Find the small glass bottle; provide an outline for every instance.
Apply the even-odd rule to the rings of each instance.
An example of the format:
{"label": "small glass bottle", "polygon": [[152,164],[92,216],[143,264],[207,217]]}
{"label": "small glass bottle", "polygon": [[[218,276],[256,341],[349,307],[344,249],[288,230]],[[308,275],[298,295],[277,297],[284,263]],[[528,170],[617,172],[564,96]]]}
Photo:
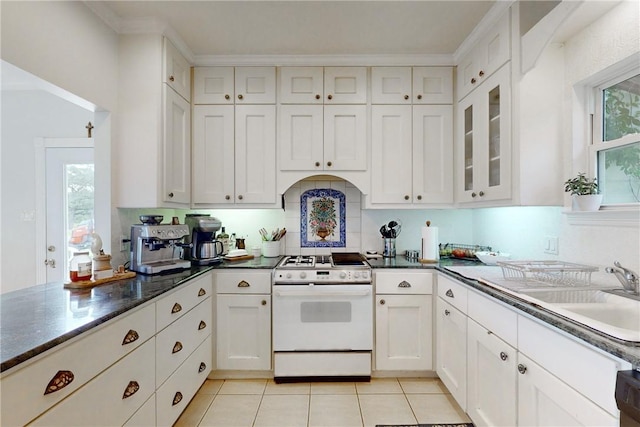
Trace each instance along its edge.
{"label": "small glass bottle", "polygon": [[223,248],[223,254],[227,254],[228,253],[230,248],[229,245],[229,235],[225,232],[225,227],[221,227],[221,232],[216,239],[222,242]]}
{"label": "small glass bottle", "polygon": [[92,261],[89,255],[89,251],[83,252],[75,252],[70,262],[70,280],[73,282],[83,281],[87,281],[91,279],[92,275]]}
{"label": "small glass bottle", "polygon": [[237,249],[236,244],[236,234],[232,232],[229,243],[229,248],[232,249]]}

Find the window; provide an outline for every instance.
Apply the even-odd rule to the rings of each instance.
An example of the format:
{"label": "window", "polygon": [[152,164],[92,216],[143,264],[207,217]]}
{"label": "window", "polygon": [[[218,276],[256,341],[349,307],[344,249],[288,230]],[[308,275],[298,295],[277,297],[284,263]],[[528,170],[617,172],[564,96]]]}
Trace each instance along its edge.
{"label": "window", "polygon": [[596,167],[599,187],[600,191],[603,195],[603,205],[612,205],[640,203],[640,75],[636,70],[615,80],[611,80],[596,88],[595,98],[596,102],[592,151]]}

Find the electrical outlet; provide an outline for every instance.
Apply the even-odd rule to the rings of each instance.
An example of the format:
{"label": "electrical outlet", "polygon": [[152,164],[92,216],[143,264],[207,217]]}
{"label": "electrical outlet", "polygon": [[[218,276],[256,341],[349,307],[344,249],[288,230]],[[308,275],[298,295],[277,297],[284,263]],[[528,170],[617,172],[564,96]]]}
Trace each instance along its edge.
{"label": "electrical outlet", "polygon": [[127,236],[121,235],[120,238],[120,252],[125,252],[129,251],[130,246],[130,238]]}
{"label": "electrical outlet", "polygon": [[559,248],[558,237],[554,236],[545,236],[543,245],[544,249],[544,253],[555,255],[559,255]]}

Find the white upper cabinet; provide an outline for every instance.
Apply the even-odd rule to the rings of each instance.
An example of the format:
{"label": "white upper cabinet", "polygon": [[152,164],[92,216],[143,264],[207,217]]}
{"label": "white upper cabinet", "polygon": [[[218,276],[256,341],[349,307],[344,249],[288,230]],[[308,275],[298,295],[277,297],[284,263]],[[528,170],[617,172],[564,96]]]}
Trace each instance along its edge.
{"label": "white upper cabinet", "polygon": [[324,107],[324,170],[359,170],[363,171],[367,169],[367,121],[365,105],[333,105]]}
{"label": "white upper cabinet", "polygon": [[373,104],[453,104],[453,67],[371,67],[371,98]]}
{"label": "white upper cabinet", "polygon": [[194,89],[193,92],[193,103],[197,105],[200,104],[234,104],[235,96],[234,67],[194,67],[193,82]]}
{"label": "white upper cabinet", "polygon": [[511,58],[510,23],[510,11],[507,11],[497,24],[491,27],[488,33],[477,43],[469,54],[462,58],[457,68],[458,101],[463,98],[474,89],[487,79]]}
{"label": "white upper cabinet", "polygon": [[187,101],[169,87],[163,88],[165,113],[164,118],[163,167],[163,189],[162,193],[163,201],[175,203],[189,204],[191,191],[191,107]]}
{"label": "white upper cabinet", "polygon": [[453,104],[453,71],[451,67],[413,67],[413,104]]}
{"label": "white upper cabinet", "polygon": [[371,82],[372,104],[412,104],[412,67],[372,67],[371,72]]}
{"label": "white upper cabinet", "polygon": [[236,104],[275,104],[276,100],[276,67],[235,67],[235,88]]}
{"label": "white upper cabinet", "polygon": [[367,100],[367,67],[325,67],[324,72],[324,82],[325,104],[364,104]]}
{"label": "white upper cabinet", "polygon": [[279,152],[280,159],[279,170],[299,170],[322,169],[324,162],[324,114],[322,105],[281,105],[279,112],[280,121]]}
{"label": "white upper cabinet", "polygon": [[280,75],[280,104],[366,104],[367,100],[367,67],[281,67],[279,71]]}
{"label": "white upper cabinet", "polygon": [[191,87],[191,68],[189,63],[168,39],[164,37],[163,81],[173,89],[188,102],[190,101]]}

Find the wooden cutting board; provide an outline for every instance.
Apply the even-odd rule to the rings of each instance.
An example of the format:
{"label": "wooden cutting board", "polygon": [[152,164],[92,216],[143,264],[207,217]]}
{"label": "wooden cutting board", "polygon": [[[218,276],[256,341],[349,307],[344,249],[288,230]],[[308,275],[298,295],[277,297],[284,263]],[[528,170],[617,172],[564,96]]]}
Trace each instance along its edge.
{"label": "wooden cutting board", "polygon": [[250,260],[254,258],[254,256],[249,254],[250,255],[245,255],[233,257],[224,256],[223,259],[226,261],[243,261]]}
{"label": "wooden cutting board", "polygon": [[80,281],[76,282],[68,282],[64,284],[64,288],[69,289],[84,289],[93,287],[99,285],[116,281],[135,277],[137,273],[130,271],[122,273],[115,272],[113,277],[100,279],[96,280]]}

